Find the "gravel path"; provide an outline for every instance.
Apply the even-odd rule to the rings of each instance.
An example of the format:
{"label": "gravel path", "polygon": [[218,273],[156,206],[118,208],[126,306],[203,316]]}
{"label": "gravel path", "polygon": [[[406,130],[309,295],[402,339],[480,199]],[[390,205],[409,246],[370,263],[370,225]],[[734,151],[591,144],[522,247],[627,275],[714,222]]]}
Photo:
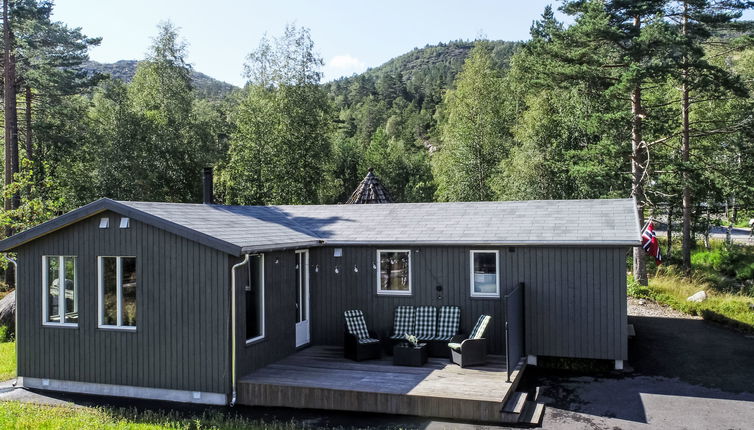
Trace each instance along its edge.
{"label": "gravel path", "polygon": [[689,315],[675,310],[667,306],[662,305],[647,299],[637,299],[632,297],[628,297],[628,316],[635,316],[658,317],[672,318],[695,319],[702,319],[701,317]]}

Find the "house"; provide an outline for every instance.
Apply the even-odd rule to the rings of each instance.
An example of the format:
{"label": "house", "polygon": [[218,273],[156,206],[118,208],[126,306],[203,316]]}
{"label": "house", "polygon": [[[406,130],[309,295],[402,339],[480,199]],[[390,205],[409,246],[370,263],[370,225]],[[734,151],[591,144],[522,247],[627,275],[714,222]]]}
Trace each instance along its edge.
{"label": "house", "polygon": [[[520,354],[534,364],[538,356],[573,357],[613,360],[618,368],[627,357],[626,253],[641,242],[635,204],[631,199],[598,200],[379,204],[371,205],[241,206],[113,201],[101,199],[0,242],[0,251],[16,253],[18,264],[18,374],[25,387],[212,404],[235,402],[236,382],[245,375],[291,355],[307,346],[343,344],[343,311],[361,308],[371,328],[388,331],[397,305],[460,305],[463,330],[469,331],[481,313],[493,316],[488,334],[490,354],[506,353],[506,322],[524,336]],[[523,323],[508,320],[504,298],[523,284]]]}

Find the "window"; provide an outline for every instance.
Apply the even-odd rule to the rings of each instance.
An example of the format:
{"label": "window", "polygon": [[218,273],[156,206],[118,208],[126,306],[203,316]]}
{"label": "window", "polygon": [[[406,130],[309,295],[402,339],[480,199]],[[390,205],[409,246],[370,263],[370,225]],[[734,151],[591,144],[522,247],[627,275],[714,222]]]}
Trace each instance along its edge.
{"label": "window", "polygon": [[137,286],[136,257],[98,257],[99,310],[99,326],[103,328],[117,328],[134,330],[136,326],[137,304]]}
{"label": "window", "polygon": [[245,322],[247,343],[255,341],[264,338],[265,333],[264,282],[264,255],[255,255],[250,257],[247,282],[245,286]]}
{"label": "window", "polygon": [[498,251],[471,251],[471,296],[476,297],[499,297],[499,292]]}
{"label": "window", "polygon": [[76,274],[76,257],[70,256],[43,256],[43,325],[78,326],[78,296]]}
{"label": "window", "polygon": [[377,293],[389,295],[410,295],[412,291],[411,288],[411,252],[408,250],[377,250],[378,268],[378,280]]}

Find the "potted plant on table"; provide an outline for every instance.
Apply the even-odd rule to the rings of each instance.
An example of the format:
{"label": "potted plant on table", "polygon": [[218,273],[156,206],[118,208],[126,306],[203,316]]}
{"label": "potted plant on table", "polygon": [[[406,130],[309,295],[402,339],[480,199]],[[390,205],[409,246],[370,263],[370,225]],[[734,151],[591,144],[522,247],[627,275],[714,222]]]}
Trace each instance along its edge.
{"label": "potted plant on table", "polygon": [[418,338],[414,335],[409,334],[405,332],[404,337],[407,342],[408,343],[404,345],[408,347],[416,348],[419,346],[418,342]]}

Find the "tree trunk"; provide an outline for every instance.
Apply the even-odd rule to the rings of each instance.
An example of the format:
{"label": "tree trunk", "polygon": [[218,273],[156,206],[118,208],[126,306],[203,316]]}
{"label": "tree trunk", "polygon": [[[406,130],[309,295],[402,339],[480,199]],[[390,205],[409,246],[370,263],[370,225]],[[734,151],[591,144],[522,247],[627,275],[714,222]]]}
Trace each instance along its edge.
{"label": "tree trunk", "polygon": [[30,86],[26,85],[25,88],[25,121],[26,125],[25,136],[25,143],[26,155],[28,159],[32,162],[34,162],[34,153],[32,137],[32,90]]}
{"label": "tree trunk", "polygon": [[[633,88],[631,94],[632,124],[632,133],[631,137],[632,149],[631,165],[632,175],[632,196],[636,202],[638,214],[639,226],[641,229],[644,224],[644,208],[645,200],[643,187],[642,183],[644,171],[643,163],[642,120],[643,116],[642,101],[642,90],[639,82]],[[641,285],[648,285],[646,268],[645,253],[641,247],[633,247],[633,270],[634,280]],[[633,23],[637,30],[641,27],[641,21],[639,16],[636,16]]]}
{"label": "tree trunk", "polygon": [[[632,196],[636,202],[640,229],[644,224],[644,195],[642,181],[643,174],[642,133],[641,91],[641,87],[637,85],[633,90],[631,96],[633,120],[632,123]],[[633,247],[633,273],[635,281],[642,285],[648,285],[645,257],[645,251],[640,247]]]}
{"label": "tree trunk", "polygon": [[[689,88],[688,84],[689,72],[686,59],[684,59],[681,88],[682,95],[681,110],[682,117],[681,150],[681,157],[683,165],[682,176],[682,203],[683,207],[682,222],[682,266],[687,275],[691,270],[691,254],[692,242],[691,227],[692,201],[689,170],[690,148],[689,117]],[[688,35],[688,4],[684,1],[683,19],[682,30],[685,39]]]}
{"label": "tree trunk", "polygon": [[[9,17],[9,0],[3,0],[3,39],[4,43],[3,64],[4,115],[5,164],[4,183],[6,187],[11,185],[14,180],[14,174],[19,171],[17,123],[16,88],[16,71],[15,56],[13,52],[13,37],[10,26]],[[19,196],[16,192],[13,196],[7,196],[4,200],[4,207],[6,211],[19,207]],[[15,273],[11,265],[6,271],[6,285],[15,286]],[[7,237],[13,234],[12,228],[7,227],[5,233]]]}
{"label": "tree trunk", "polygon": [[672,251],[672,242],[673,228],[672,221],[673,209],[674,209],[672,204],[668,206],[667,225],[667,243],[666,252],[665,258],[669,259]]}

